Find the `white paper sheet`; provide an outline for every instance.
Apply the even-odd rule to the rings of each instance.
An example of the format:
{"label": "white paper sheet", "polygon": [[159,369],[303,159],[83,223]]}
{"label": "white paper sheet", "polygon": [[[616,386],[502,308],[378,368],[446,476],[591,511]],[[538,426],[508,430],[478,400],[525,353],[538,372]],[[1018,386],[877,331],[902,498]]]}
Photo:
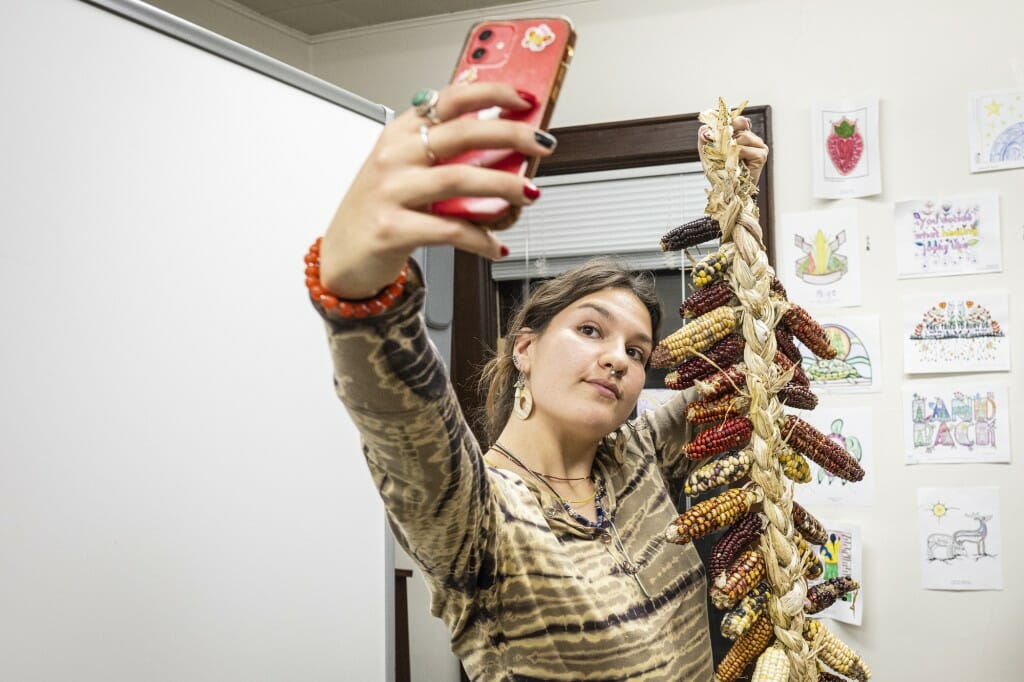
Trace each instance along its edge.
{"label": "white paper sheet", "polygon": [[1024,167],[1024,89],[1016,88],[973,93],[969,95],[968,118],[969,122],[970,168],[971,173]]}
{"label": "white paper sheet", "polygon": [[952,291],[931,295],[904,297],[904,372],[908,374],[923,373],[955,373],[993,371],[1010,371],[1010,343],[1009,298],[1005,292],[979,291]]}
{"label": "white paper sheet", "polygon": [[904,446],[907,464],[1011,462],[1010,442],[1011,412],[1008,404],[1009,396],[1008,385],[1001,383],[987,383],[972,377],[965,377],[960,382],[928,383],[917,382],[903,388],[904,406],[903,412]]}
{"label": "white paper sheet", "polygon": [[803,419],[843,447],[865,470],[865,477],[859,482],[848,482],[829,474],[809,460],[812,479],[810,483],[796,484],[794,494],[796,500],[810,510],[822,504],[842,504],[867,506],[872,503],[874,482],[873,427],[870,408],[862,407],[832,408],[820,406],[816,410],[795,412]]}
{"label": "white paper sheet", "polygon": [[999,197],[993,192],[975,195],[941,196],[898,202],[894,205],[894,220],[897,238],[898,274],[900,278],[960,275],[997,272],[1002,270],[1000,232]]}
{"label": "white paper sheet", "polygon": [[876,392],[881,390],[880,343],[880,324],[878,315],[851,316],[827,314],[816,314],[815,318],[823,327],[837,353],[836,358],[827,360],[819,359],[803,344],[795,340],[802,357],[801,365],[810,380],[812,389],[817,393]]}
{"label": "white paper sheet", "polygon": [[837,198],[870,196],[881,192],[881,172],[878,127],[878,97],[863,97],[815,103],[812,107],[812,173],[814,180],[814,196],[821,198]]}
{"label": "white paper sheet", "polygon": [[861,272],[860,241],[855,208],[844,208],[834,210],[784,213],[777,222],[778,236],[776,241],[778,257],[777,274],[785,286],[791,300],[805,307],[835,307],[861,305]]}
{"label": "white paper sheet", "polygon": [[959,487],[955,488],[921,488],[918,492],[922,581],[924,589],[949,590],[1003,590],[1001,537],[998,487]]}
{"label": "white paper sheet", "polygon": [[851,577],[859,583],[860,589],[838,600],[834,604],[811,617],[816,618],[826,618],[858,626],[862,625],[863,611],[866,602],[864,598],[864,584],[862,570],[862,536],[860,526],[856,524],[836,522],[829,522],[823,519],[819,519],[826,528],[829,538],[825,545],[813,546],[822,562],[824,569],[823,575],[818,579],[809,582],[810,587],[835,577]]}

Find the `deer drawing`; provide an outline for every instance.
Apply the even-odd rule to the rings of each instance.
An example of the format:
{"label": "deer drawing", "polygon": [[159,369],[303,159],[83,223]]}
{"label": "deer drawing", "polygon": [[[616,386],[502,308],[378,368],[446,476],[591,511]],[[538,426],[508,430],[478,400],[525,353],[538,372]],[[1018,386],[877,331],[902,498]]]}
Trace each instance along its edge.
{"label": "deer drawing", "polygon": [[962,554],[966,556],[967,553],[963,546],[967,543],[973,543],[975,546],[976,556],[983,556],[987,554],[985,548],[985,542],[987,535],[987,526],[986,522],[992,518],[991,515],[983,515],[976,513],[968,513],[968,517],[978,522],[979,528],[972,530],[961,530],[954,532],[952,538],[953,542],[959,549],[963,550]]}

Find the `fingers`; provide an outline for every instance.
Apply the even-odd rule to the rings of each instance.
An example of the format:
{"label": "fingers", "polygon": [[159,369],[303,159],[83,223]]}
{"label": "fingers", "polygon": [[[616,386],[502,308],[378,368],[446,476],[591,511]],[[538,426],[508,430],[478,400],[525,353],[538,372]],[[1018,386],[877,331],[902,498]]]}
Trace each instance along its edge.
{"label": "fingers", "polygon": [[[536,103],[534,96],[528,93],[519,93],[510,85],[502,83],[475,83],[467,84],[451,85],[440,91],[436,107],[438,118],[442,121],[449,121],[470,112],[496,107],[512,111],[521,112],[530,110]],[[427,120],[418,116],[414,109],[410,109],[397,118],[395,122],[400,122],[407,127],[411,126],[415,127]]]}
{"label": "fingers", "polygon": [[528,156],[546,156],[551,154],[556,143],[555,138],[548,133],[537,130],[527,124],[503,120],[479,120],[459,118],[431,128],[429,132],[430,145],[436,155],[441,159],[450,159],[464,152],[475,149],[488,150],[514,149]]}
{"label": "fingers", "polygon": [[[760,137],[753,133],[750,119],[743,115],[734,119],[732,123],[733,129],[733,138],[739,147],[740,159],[745,162],[751,174],[752,180],[756,183],[759,177],[760,173],[768,158],[769,148]],[[698,132],[699,139],[704,142],[711,142],[714,138],[714,132],[710,127],[705,125],[700,128]]]}
{"label": "fingers", "polygon": [[389,178],[381,189],[385,196],[405,207],[416,208],[444,199],[463,196],[482,197],[496,197],[504,199],[513,205],[530,205],[540,194],[540,190],[528,181],[513,173],[485,168],[479,168],[464,164],[453,164],[426,168],[408,169]]}

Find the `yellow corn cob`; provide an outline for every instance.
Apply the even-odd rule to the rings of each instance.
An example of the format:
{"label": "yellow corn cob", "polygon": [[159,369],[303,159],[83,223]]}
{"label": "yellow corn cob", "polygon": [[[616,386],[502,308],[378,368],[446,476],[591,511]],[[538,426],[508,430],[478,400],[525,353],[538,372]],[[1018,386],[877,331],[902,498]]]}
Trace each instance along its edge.
{"label": "yellow corn cob", "polygon": [[719,664],[714,677],[715,682],[734,682],[744,671],[751,662],[765,650],[773,637],[773,628],[772,624],[767,616],[762,616],[744,635],[737,639]]}
{"label": "yellow corn cob", "polygon": [[721,306],[695,319],[661,341],[652,354],[651,363],[654,368],[671,368],[678,364],[685,358],[698,352],[702,352],[731,333],[736,328],[737,312],[729,306]]}
{"label": "yellow corn cob", "polygon": [[749,629],[765,610],[770,590],[768,583],[761,581],[748,594],[743,597],[737,605],[723,616],[720,626],[722,635],[729,639],[736,639]]}
{"label": "yellow corn cob", "polygon": [[810,468],[805,458],[787,445],[783,443],[777,448],[776,453],[783,470],[783,474],[791,480],[797,483],[809,483],[812,479]]}
{"label": "yellow corn cob", "polygon": [[822,575],[823,571],[823,567],[820,559],[807,542],[798,532],[795,536],[795,544],[802,559],[802,563],[805,578],[812,580],[816,579]]}
{"label": "yellow corn cob", "polygon": [[683,544],[730,525],[747,513],[757,498],[755,493],[739,488],[734,488],[726,491],[712,498],[699,502],[682,514],[666,527],[666,539],[677,544]]}
{"label": "yellow corn cob", "polygon": [[752,456],[747,448],[741,451],[729,453],[703,465],[689,475],[684,487],[687,496],[694,496],[720,486],[728,484],[740,479],[749,472],[752,462]]}
{"label": "yellow corn cob", "polygon": [[750,682],[789,682],[790,664],[787,656],[780,646],[776,645],[767,649],[759,656]]}
{"label": "yellow corn cob", "polygon": [[717,609],[732,609],[739,601],[751,591],[754,586],[764,578],[766,571],[765,563],[760,553],[755,550],[747,550],[739,555],[729,568],[718,576],[709,590],[709,594],[712,602]]}
{"label": "yellow corn cob", "polygon": [[693,424],[703,424],[720,422],[728,418],[745,414],[750,402],[749,398],[739,395],[729,395],[713,400],[698,400],[688,404],[685,415],[687,421]]}
{"label": "yellow corn cob", "polygon": [[820,637],[820,649],[817,657],[826,665],[840,673],[861,682],[867,682],[872,674],[862,659],[818,621],[806,618],[804,625],[804,636],[807,641],[813,644]]}

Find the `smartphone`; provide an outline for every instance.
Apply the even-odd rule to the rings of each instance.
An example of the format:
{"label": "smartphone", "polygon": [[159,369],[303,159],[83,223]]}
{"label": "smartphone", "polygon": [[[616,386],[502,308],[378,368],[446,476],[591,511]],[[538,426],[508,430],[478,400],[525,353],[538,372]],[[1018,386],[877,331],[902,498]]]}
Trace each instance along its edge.
{"label": "smartphone", "polygon": [[[574,50],[576,34],[570,21],[565,17],[481,21],[470,29],[451,80],[452,84],[480,82],[503,82],[535,96],[538,105],[526,112],[504,112],[497,107],[465,115],[479,118],[500,117],[523,121],[539,129],[546,129],[549,124],[557,98]],[[510,226],[519,217],[519,208],[497,197],[457,197],[435,202],[430,208],[435,214],[463,218],[475,223],[498,229]],[[514,173],[526,178],[534,178],[539,162],[539,158],[527,158],[514,149],[474,150],[440,162],[445,163],[465,163]]]}

